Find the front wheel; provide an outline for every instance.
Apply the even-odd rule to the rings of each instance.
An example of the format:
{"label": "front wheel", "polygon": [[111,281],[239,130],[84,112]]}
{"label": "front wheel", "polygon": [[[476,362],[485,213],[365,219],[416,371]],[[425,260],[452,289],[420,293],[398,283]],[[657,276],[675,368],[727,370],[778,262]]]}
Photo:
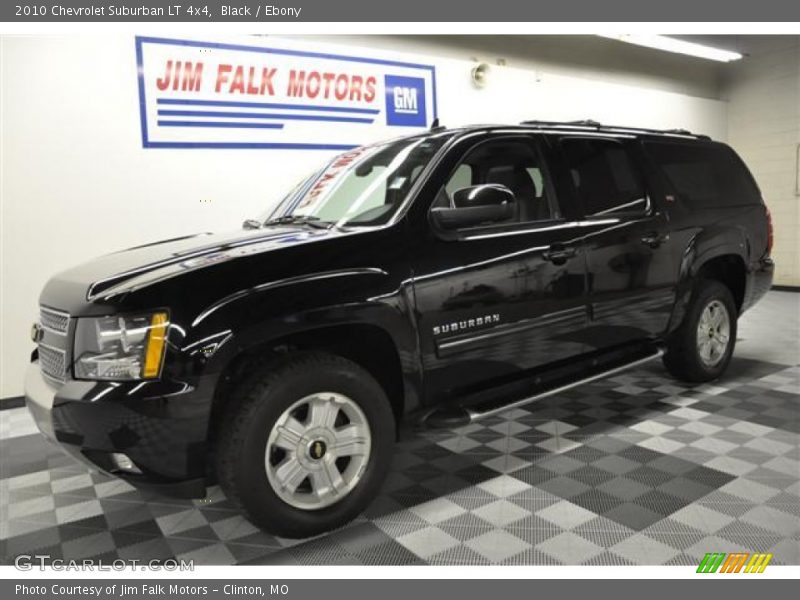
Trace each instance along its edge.
{"label": "front wheel", "polygon": [[395,433],[394,420],[389,401],[381,387],[370,374],[358,365],[341,357],[324,354],[300,355],[280,364],[266,365],[241,387],[222,426],[217,451],[217,471],[223,491],[260,527],[275,534],[287,537],[307,537],[341,526],[357,516],[376,495],[389,466]]}
{"label": "front wheel", "polygon": [[720,282],[713,280],[701,280],[693,294],[682,325],[672,334],[664,360],[665,366],[677,378],[692,382],[706,382],[718,378],[726,369],[731,359],[735,344],[737,329],[737,310],[730,290]]}

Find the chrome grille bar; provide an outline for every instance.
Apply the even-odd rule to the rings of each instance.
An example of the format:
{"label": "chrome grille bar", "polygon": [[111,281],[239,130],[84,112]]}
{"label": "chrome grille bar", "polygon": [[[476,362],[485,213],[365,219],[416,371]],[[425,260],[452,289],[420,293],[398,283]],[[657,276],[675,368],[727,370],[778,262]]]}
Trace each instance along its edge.
{"label": "chrome grille bar", "polygon": [[67,333],[69,325],[70,317],[68,313],[49,308],[40,305],[40,322],[42,327],[52,332],[64,335]]}
{"label": "chrome grille bar", "polygon": [[38,346],[39,364],[43,374],[50,378],[62,383],[66,377],[66,355],[64,350],[59,349],[40,343]]}

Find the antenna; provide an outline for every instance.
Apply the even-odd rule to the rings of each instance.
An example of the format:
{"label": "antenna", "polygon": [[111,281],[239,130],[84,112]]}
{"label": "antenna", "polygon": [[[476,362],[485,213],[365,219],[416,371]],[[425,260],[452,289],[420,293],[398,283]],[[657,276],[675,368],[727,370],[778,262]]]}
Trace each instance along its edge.
{"label": "antenna", "polygon": [[434,130],[440,127],[440,122],[438,117],[436,117],[433,121],[430,128],[432,130]]}

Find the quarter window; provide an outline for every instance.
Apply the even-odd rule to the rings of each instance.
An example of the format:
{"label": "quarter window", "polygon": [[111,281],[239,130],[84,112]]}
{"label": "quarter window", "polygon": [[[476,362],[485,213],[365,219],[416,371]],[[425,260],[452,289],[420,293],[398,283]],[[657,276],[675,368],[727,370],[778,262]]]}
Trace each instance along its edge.
{"label": "quarter window", "polygon": [[665,175],[681,198],[698,208],[740,204],[752,204],[760,202],[760,193],[743,163],[729,147],[718,143],[647,142],[645,146],[649,154]]}

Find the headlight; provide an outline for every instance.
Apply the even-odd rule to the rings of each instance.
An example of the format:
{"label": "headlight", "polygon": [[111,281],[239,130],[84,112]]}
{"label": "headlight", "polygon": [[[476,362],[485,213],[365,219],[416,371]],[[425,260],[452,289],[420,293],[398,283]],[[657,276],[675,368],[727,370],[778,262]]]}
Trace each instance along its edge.
{"label": "headlight", "polygon": [[75,377],[79,379],[108,380],[138,380],[158,377],[163,360],[167,328],[169,324],[167,312],[157,312],[151,314],[135,316],[114,316],[95,318],[79,318],[77,323],[74,353]]}

